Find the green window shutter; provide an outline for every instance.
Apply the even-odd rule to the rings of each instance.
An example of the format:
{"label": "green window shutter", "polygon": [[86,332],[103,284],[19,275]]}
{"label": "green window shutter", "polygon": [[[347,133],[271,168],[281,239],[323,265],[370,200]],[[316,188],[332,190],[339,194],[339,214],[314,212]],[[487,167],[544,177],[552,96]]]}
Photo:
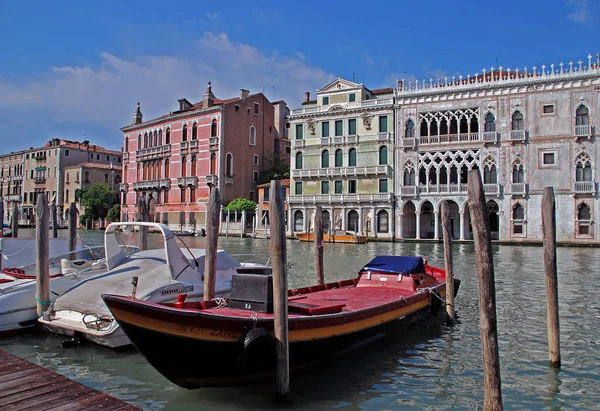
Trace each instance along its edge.
{"label": "green window shutter", "polygon": [[340,180],[336,181],[335,182],[335,193],[337,194],[341,194],[343,191],[343,182]]}
{"label": "green window shutter", "polygon": [[328,96],[324,96],[322,100],[323,103],[321,104],[325,105],[329,105],[329,98]]}
{"label": "green window shutter", "polygon": [[349,119],[348,122],[348,134],[351,135],[356,135],[356,119]]}
{"label": "green window shutter", "polygon": [[329,122],[323,122],[322,125],[322,137],[329,137]]}
{"label": "green window shutter", "polygon": [[356,149],[350,149],[349,154],[349,166],[356,166],[357,164],[357,154]]}
{"label": "green window shutter", "polygon": [[387,116],[379,116],[379,132],[386,132],[388,131],[387,124]]}
{"label": "green window shutter", "polygon": [[349,102],[355,102],[356,98],[356,97],[355,93],[350,93],[349,96]]}
{"label": "green window shutter", "polygon": [[303,139],[303,125],[301,124],[297,124],[296,127],[296,139]]}
{"label": "green window shutter", "polygon": [[341,149],[337,149],[335,153],[335,167],[342,167],[343,165],[343,154]]}
{"label": "green window shutter", "polygon": [[386,179],[380,179],[379,182],[379,192],[382,193],[387,193],[388,191],[388,180]]}
{"label": "green window shutter", "polygon": [[336,121],[335,122],[335,136],[342,136],[343,134],[343,124],[342,120],[338,120]]}
{"label": "green window shutter", "polygon": [[321,163],[321,167],[324,168],[328,168],[329,166],[329,152],[328,150],[324,150],[322,153]]}
{"label": "green window shutter", "polygon": [[298,195],[302,195],[302,182],[296,182],[295,185],[295,194]]}
{"label": "green window shutter", "polygon": [[321,194],[329,194],[329,181],[322,181],[321,184]]}
{"label": "green window shutter", "polygon": [[295,168],[298,169],[302,169],[303,165],[303,156],[301,152],[298,152],[296,155],[296,159]]}
{"label": "green window shutter", "polygon": [[386,146],[381,146],[379,150],[379,163],[380,165],[384,165],[388,163],[388,151]]}

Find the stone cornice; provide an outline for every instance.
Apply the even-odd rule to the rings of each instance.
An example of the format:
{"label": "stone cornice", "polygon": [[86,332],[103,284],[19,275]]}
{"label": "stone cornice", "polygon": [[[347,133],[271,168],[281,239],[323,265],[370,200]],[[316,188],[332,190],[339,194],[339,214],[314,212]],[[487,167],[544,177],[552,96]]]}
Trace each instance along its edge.
{"label": "stone cornice", "polygon": [[388,111],[393,115],[394,107],[393,103],[392,104],[377,106],[367,107],[361,107],[320,112],[298,114],[294,115],[288,115],[287,117],[290,122],[301,119],[319,118],[328,117],[335,117],[339,116],[341,120],[343,118],[349,115],[360,114],[368,112],[381,111]]}
{"label": "stone cornice", "polygon": [[145,122],[138,124],[134,124],[123,127],[119,129],[125,133],[155,125],[164,122],[166,122],[204,114],[209,113],[213,111],[221,111],[224,106],[221,104],[209,107],[191,111],[187,111],[182,113],[172,114],[168,116],[158,118]]}

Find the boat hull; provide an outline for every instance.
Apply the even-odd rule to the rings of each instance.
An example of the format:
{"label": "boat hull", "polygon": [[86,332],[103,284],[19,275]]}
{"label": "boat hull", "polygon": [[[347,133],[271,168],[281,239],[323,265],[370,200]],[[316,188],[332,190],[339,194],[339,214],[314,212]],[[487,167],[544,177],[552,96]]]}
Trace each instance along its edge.
{"label": "boat hull", "polygon": [[[350,243],[361,244],[366,243],[366,237],[361,235],[337,234],[329,234],[325,233],[323,236],[323,240],[326,244],[327,242],[338,243]],[[300,241],[305,242],[314,242],[314,233],[299,233],[295,235]]]}

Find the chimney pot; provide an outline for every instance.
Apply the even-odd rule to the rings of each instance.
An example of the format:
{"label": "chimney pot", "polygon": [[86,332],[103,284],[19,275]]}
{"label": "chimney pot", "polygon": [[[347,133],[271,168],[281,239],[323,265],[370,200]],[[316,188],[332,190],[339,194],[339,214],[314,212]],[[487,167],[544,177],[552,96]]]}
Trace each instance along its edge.
{"label": "chimney pot", "polygon": [[241,89],[240,90],[240,99],[245,100],[249,95],[249,90]]}
{"label": "chimney pot", "polygon": [[305,102],[309,102],[310,100],[310,92],[308,91],[306,92],[305,93]]}

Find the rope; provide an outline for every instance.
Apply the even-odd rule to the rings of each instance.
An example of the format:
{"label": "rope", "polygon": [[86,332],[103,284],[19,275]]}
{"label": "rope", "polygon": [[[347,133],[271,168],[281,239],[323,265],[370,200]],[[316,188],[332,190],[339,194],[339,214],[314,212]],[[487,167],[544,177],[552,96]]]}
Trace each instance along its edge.
{"label": "rope", "polygon": [[31,245],[35,243],[36,242],[30,242],[30,243],[20,250],[17,251],[11,254],[7,254],[2,252],[3,257],[7,258],[18,254],[30,247]]}
{"label": "rope", "polygon": [[215,308],[223,308],[228,306],[228,303],[226,298],[218,297],[212,299],[216,304],[217,302],[217,307]]}
{"label": "rope", "polygon": [[35,300],[40,304],[42,305],[49,306],[51,303],[51,301],[44,301],[40,300],[37,296],[35,296]]}
{"label": "rope", "polygon": [[433,293],[433,289],[429,287],[425,287],[427,288],[417,288],[418,293],[419,292],[423,292],[425,291],[431,294],[437,298],[445,304],[449,305],[453,307],[455,305],[447,303],[445,299],[441,298],[439,295],[434,292]]}

